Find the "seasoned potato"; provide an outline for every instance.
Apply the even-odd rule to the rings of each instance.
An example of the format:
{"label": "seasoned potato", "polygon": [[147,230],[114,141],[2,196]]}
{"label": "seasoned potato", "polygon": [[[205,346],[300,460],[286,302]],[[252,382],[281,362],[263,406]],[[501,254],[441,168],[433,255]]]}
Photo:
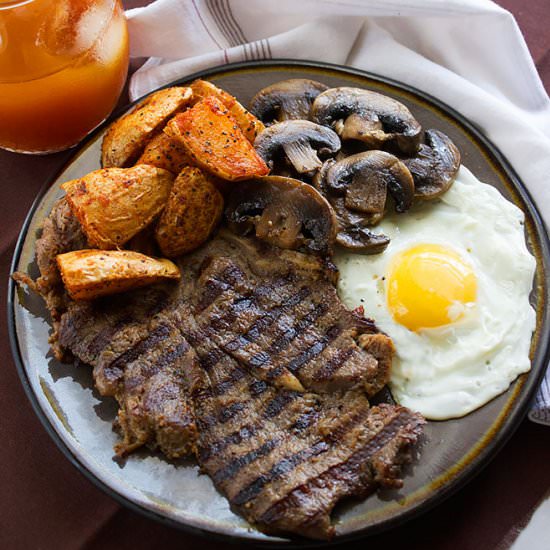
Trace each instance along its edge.
{"label": "seasoned potato", "polygon": [[68,293],[74,300],[90,300],[98,297],[130,290],[165,280],[181,278],[179,268],[173,263],[166,259],[156,259],[137,252],[123,250],[109,251],[89,249],[74,251],[57,255],[57,262],[63,282]]}
{"label": "seasoned potato", "polygon": [[234,119],[229,113],[227,108],[216,97],[210,96],[200,101],[186,111],[175,116],[167,125],[164,131],[170,136],[178,140],[185,148],[193,163],[221,178],[232,181],[248,179],[252,177],[266,175],[269,171],[268,167],[242,132]]}
{"label": "seasoned potato", "polygon": [[113,249],[121,246],[145,227],[160,213],[167,201],[174,178],[171,172],[148,165],[138,165],[131,168],[113,168],[97,170],[81,178],[63,183],[62,187],[66,192],[69,205],[82,227],[91,245],[101,249]]}
{"label": "seasoned potato", "polygon": [[116,167],[127,167],[134,163],[144,149],[154,133],[162,127],[170,117],[187,106],[191,100],[192,92],[189,87],[172,87],[153,93],[140,103],[130,112],[113,122],[105,135],[102,145],[102,164],[103,168]]}
{"label": "seasoned potato", "polygon": [[176,175],[186,166],[191,164],[191,160],[188,155],[183,145],[163,132],[162,131],[149,142],[140,158],[138,159],[137,164],[145,164],[155,166],[169,171]]}
{"label": "seasoned potato", "polygon": [[162,214],[156,230],[156,238],[163,254],[170,257],[174,257],[191,251],[197,248],[206,241],[220,220],[223,212],[223,197],[212,181],[212,177],[195,167],[185,167],[175,181],[167,205]]}
{"label": "seasoned potato", "polygon": [[210,82],[199,79],[193,82],[190,86],[193,92],[192,103],[193,104],[209,96],[214,96],[222,102],[234,118],[244,134],[251,143],[253,143],[257,135],[266,128],[263,123],[247,110],[231,95],[227,92],[219,88]]}

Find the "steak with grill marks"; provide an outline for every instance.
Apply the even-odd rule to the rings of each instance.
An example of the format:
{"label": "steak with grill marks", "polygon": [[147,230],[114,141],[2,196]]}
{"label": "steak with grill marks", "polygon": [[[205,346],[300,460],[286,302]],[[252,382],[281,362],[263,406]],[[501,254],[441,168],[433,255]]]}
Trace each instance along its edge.
{"label": "steak with grill marks", "polygon": [[182,334],[181,328],[187,321],[189,313],[185,305],[177,301],[175,289],[155,287],[134,293],[128,293],[113,299],[102,299],[87,303],[74,301],[62,316],[59,331],[59,343],[82,361],[93,366],[94,381],[101,394],[115,396],[120,406],[117,423],[123,439],[116,447],[117,454],[124,455],[143,445],[159,449],[171,459],[193,454],[196,437],[196,427],[193,407],[188,394],[196,361],[195,354]]}
{"label": "steak with grill marks", "polygon": [[377,331],[373,322],[356,315],[345,308],[338,297],[334,286],[328,282],[320,265],[317,274],[306,276],[295,273],[292,265],[273,254],[273,249],[258,250],[257,246],[246,243],[246,254],[211,258],[208,264],[204,266],[199,279],[199,306],[194,314],[202,331],[222,349],[236,359],[257,377],[289,389],[305,389],[322,392],[348,389],[360,383],[369,395],[377,393],[388,381],[393,347],[390,339]]}
{"label": "steak with grill marks", "polygon": [[381,486],[401,487],[400,466],[411,459],[410,451],[420,434],[423,418],[403,407],[386,405],[370,408],[364,392],[356,388],[343,393],[321,394],[294,392],[276,387],[254,377],[238,363],[224,355],[214,366],[208,359],[220,349],[199,330],[187,336],[196,349],[200,365],[206,372],[206,383],[194,390],[194,399],[198,428],[197,453],[202,469],[209,474],[216,486],[228,499],[233,509],[264,531],[270,533],[288,532],[319,539],[329,539],[336,533],[330,521],[330,514],[338,501],[352,496],[364,497]]}
{"label": "steak with grill marks", "polygon": [[[335,293],[335,270],[320,258],[281,250],[223,231],[200,250],[181,259],[182,280],[176,284],[163,284],[89,302],[66,302],[58,330],[59,345],[93,368],[95,383],[101,394],[115,396],[119,403],[118,425],[123,438],[116,450],[121,456],[143,445],[162,450],[169,458],[195,454],[201,467],[230,502],[233,509],[266,532],[290,532],[317,538],[329,538],[334,534],[329,515],[337,502],[349,496],[365,496],[380,486],[400,486],[400,466],[410,459],[410,449],[420,435],[423,418],[403,407],[388,405],[369,407],[367,397],[377,392],[388,380],[393,348],[390,338],[378,332],[373,322],[346,310]],[[56,242],[40,244],[45,249],[58,250],[59,237]]]}

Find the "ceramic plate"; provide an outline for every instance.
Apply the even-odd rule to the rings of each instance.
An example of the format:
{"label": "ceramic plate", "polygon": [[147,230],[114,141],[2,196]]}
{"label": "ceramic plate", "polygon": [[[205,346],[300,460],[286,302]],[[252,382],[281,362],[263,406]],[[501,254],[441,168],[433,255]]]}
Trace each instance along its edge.
{"label": "ceramic plate", "polygon": [[[467,481],[496,454],[522,419],[546,364],[550,329],[546,272],[549,258],[547,237],[535,208],[513,169],[481,133],[457,113],[424,93],[370,74],[341,67],[288,61],[271,61],[230,65],[201,72],[173,84],[184,84],[198,77],[206,78],[233,94],[245,105],[260,88],[283,79],[303,77],[319,80],[330,86],[358,86],[386,94],[404,103],[425,128],[438,128],[450,136],[460,149],[463,163],[481,180],[496,187],[507,198],[519,206],[526,214],[526,240],[538,263],[532,302],[538,313],[537,331],[532,339],[532,371],[519,377],[505,393],[475,412],[461,419],[427,423],[419,459],[405,473],[403,488],[398,491],[385,491],[368,499],[339,507],[334,514],[339,540],[370,534],[396,525],[435,505]],[[114,399],[100,397],[93,386],[89,367],[60,364],[50,356],[48,342],[50,327],[47,313],[39,297],[17,289],[10,282],[8,312],[13,351],[25,389],[46,428],[67,457],[94,482],[124,504],[158,519],[195,532],[269,545],[309,544],[313,543],[267,536],[249,527],[245,521],[230,511],[227,501],[216,491],[208,476],[200,475],[197,466],[190,462],[173,462],[146,451],[131,455],[123,466],[113,460],[113,446],[117,437],[110,428],[117,409]],[[82,145],[71,160],[36,200],[24,225],[14,256],[13,269],[37,274],[34,257],[37,232],[60,193],[58,183],[81,176],[99,167],[100,147],[105,125]]]}

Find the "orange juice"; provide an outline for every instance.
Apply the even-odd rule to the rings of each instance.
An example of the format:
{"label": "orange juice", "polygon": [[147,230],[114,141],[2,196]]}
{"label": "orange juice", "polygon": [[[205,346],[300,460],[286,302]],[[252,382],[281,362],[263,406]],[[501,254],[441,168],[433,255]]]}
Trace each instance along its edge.
{"label": "orange juice", "polygon": [[108,116],[115,105],[125,82],[128,65],[128,35],[123,11],[118,0],[39,0],[15,1],[0,0],[0,147],[21,152],[47,152],[64,149],[76,143]]}

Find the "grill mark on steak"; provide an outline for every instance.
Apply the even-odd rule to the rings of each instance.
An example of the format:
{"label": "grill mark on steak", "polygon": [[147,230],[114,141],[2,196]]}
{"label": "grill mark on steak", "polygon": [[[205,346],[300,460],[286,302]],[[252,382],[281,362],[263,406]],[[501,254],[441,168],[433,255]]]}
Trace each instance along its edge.
{"label": "grill mark on steak", "polygon": [[[256,396],[252,395],[247,396],[243,396],[241,401],[237,402],[231,404],[220,412],[218,419],[221,423],[225,423],[233,419],[238,415],[251,407],[256,402],[260,399],[262,394]],[[283,411],[284,407],[293,401],[300,394],[297,392],[284,392],[271,399],[265,406],[263,417],[267,419],[276,417]],[[240,380],[247,375],[245,371],[239,368],[235,368],[231,373],[239,373],[238,378],[230,375],[226,381],[218,382],[215,389],[212,393],[212,396],[220,396],[226,394],[234,384],[236,380]],[[223,391],[219,389],[223,386]]]}
{"label": "grill mark on steak", "polygon": [[[265,405],[262,417],[258,423],[245,425],[232,433],[216,441],[210,442],[208,446],[200,449],[201,461],[206,462],[211,455],[220,452],[230,445],[241,443],[244,439],[245,434],[247,438],[257,433],[264,423],[266,419],[273,419],[280,415],[286,409],[284,408],[302,395],[297,392],[282,392],[277,394]],[[313,416],[311,410],[301,416],[295,424],[291,426],[297,432],[305,430],[309,424],[308,422]],[[254,399],[254,396],[251,392],[252,399],[238,403],[239,408],[238,412],[243,412],[245,403]],[[263,386],[267,389],[267,384],[263,383]],[[234,418],[234,413],[231,418]]]}
{"label": "grill mark on steak", "polygon": [[210,319],[210,332],[214,331],[229,330],[232,323],[234,323],[238,316],[244,312],[260,314],[260,311],[252,298],[248,297],[238,296],[233,302],[226,306],[224,313],[221,315],[212,316]]}
{"label": "grill mark on steak", "polygon": [[365,417],[365,411],[360,410],[348,418],[344,418],[342,422],[334,428],[332,433],[324,435],[305,448],[290,455],[282,456],[269,470],[267,474],[262,474],[256,478],[238,492],[237,496],[230,499],[235,505],[242,505],[256,497],[265,486],[286,474],[310,458],[330,449],[329,443],[334,443],[340,440],[347,431],[353,429],[360,420]]}
{"label": "grill mark on steak", "polygon": [[310,289],[306,287],[301,287],[299,291],[286,301],[284,304],[277,306],[270,311],[266,311],[262,317],[261,315],[248,330],[247,332],[238,336],[223,347],[228,351],[233,351],[245,347],[252,342],[256,341],[264,331],[279,319],[283,314],[287,313],[304,300],[310,293]]}
{"label": "grill mark on steak", "polygon": [[337,325],[332,325],[322,337],[310,347],[304,351],[297,357],[288,364],[289,371],[296,372],[302,368],[305,364],[318,355],[341,333],[342,328]]}
{"label": "grill mark on steak", "polygon": [[269,402],[265,408],[263,415],[264,418],[272,419],[278,416],[286,406],[296,398],[298,394],[295,392],[282,392],[277,395]]}
{"label": "grill mark on steak", "polygon": [[206,446],[199,448],[199,460],[204,463],[213,455],[215,455],[225,450],[228,446],[240,444],[244,441],[249,439],[255,435],[257,431],[256,425],[246,425],[224,437],[216,441],[210,443]]}
{"label": "grill mark on steak", "polygon": [[257,496],[267,484],[280,477],[287,474],[299,464],[312,457],[317,456],[329,450],[330,446],[324,441],[319,441],[310,447],[301,450],[293,455],[284,458],[273,466],[266,474],[262,474],[256,478],[253,482],[238,492],[236,496],[231,499],[232,504],[239,506],[243,505]]}
{"label": "grill mark on steak", "polygon": [[167,352],[159,358],[155,364],[155,370],[161,370],[166,367],[170,364],[176,359],[180,357],[185,353],[190,350],[189,344],[184,339],[174,350]]}
{"label": "grill mark on steak", "polygon": [[117,357],[105,367],[112,369],[123,368],[126,364],[131,362],[138,358],[145,353],[151,348],[167,337],[170,331],[170,327],[165,324],[161,324],[146,337]]}
{"label": "grill mark on steak", "polygon": [[[186,353],[191,349],[188,343],[185,340],[180,343],[173,349],[166,352],[153,362],[147,367],[147,373],[148,377],[154,376],[154,375],[170,366],[174,361]],[[132,390],[141,385],[141,380],[130,380],[125,382],[125,391]]]}
{"label": "grill mark on steak", "polygon": [[290,430],[294,433],[298,434],[303,432],[312,426],[315,421],[319,418],[319,413],[317,409],[312,409],[300,415],[296,420],[290,427]]}
{"label": "grill mark on steak", "polygon": [[347,348],[349,349],[340,349],[330,358],[319,369],[314,372],[313,377],[319,381],[324,381],[329,379],[338,369],[342,368],[354,353],[353,349]]}
{"label": "grill mark on steak", "polygon": [[[411,421],[410,413],[400,413],[376,433],[356,452],[348,459],[329,468],[319,476],[295,488],[282,499],[274,504],[260,517],[258,521],[268,524],[278,521],[281,515],[288,510],[288,502],[298,493],[305,496],[313,494],[313,485],[322,486],[324,481],[329,479],[340,480],[348,479],[352,471],[357,475],[374,455],[384,449],[387,444],[393,441],[399,430],[405,429]],[[363,488],[368,491],[370,487]]]}
{"label": "grill mark on steak", "polygon": [[205,356],[201,358],[201,365],[207,370],[211,371],[220,361],[224,356],[222,350],[216,348],[210,352]]}
{"label": "grill mark on steak", "polygon": [[[213,347],[205,352],[200,354],[201,367],[208,371],[212,371],[213,369],[225,356],[224,352],[220,349],[216,347]],[[199,329],[189,330],[183,327],[183,331],[185,336],[192,346],[196,348],[201,346],[210,336],[207,332]]]}
{"label": "grill mark on steak", "polygon": [[241,367],[235,367],[229,374],[226,379],[219,382],[214,390],[213,395],[222,395],[228,392],[235,383],[241,380],[246,376],[246,372]]}
{"label": "grill mark on steak", "polygon": [[92,339],[88,346],[88,353],[93,356],[97,356],[113,339],[116,333],[124,327],[133,322],[132,316],[124,316],[117,321],[112,327],[108,325],[99,331],[97,335]]}
{"label": "grill mark on steak", "polygon": [[[245,277],[245,275],[241,268],[235,264],[230,262],[227,265],[220,274],[218,274],[215,280],[225,283],[231,287],[237,286]],[[204,269],[207,266],[203,266]]]}
{"label": "grill mark on steak", "polygon": [[218,416],[218,422],[225,423],[234,418],[238,413],[242,412],[245,408],[245,404],[242,402],[238,402],[230,405],[226,408],[221,411]]}
{"label": "grill mark on steak", "polygon": [[198,303],[196,307],[196,311],[200,312],[205,309],[227,290],[232,286],[227,283],[215,279],[211,279],[205,284],[205,288],[201,299]]}
{"label": "grill mark on steak", "polygon": [[201,312],[212,304],[223,292],[233,288],[243,278],[244,274],[235,264],[228,264],[224,270],[216,276],[207,280],[203,289],[202,295],[196,307],[196,312]]}
{"label": "grill mark on steak", "polygon": [[249,388],[250,394],[253,396],[258,396],[265,392],[268,388],[269,387],[267,383],[262,380],[254,380],[250,383]]}
{"label": "grill mark on steak", "polygon": [[280,441],[277,439],[270,439],[256,449],[254,449],[245,454],[234,459],[221,469],[215,472],[212,476],[213,481],[218,484],[234,477],[241,469],[255,461],[261,457],[268,455],[277,445]]}
{"label": "grill mark on steak", "polygon": [[309,312],[302,318],[297,320],[296,324],[288,329],[278,338],[272,343],[268,350],[268,354],[279,354],[285,350],[305,328],[322,317],[328,310],[328,304],[322,302],[318,304],[313,304],[314,306],[313,310]]}
{"label": "grill mark on steak", "polygon": [[196,418],[196,423],[199,429],[199,432],[203,432],[207,431],[215,425],[217,421],[217,416],[213,415],[204,414]]}

